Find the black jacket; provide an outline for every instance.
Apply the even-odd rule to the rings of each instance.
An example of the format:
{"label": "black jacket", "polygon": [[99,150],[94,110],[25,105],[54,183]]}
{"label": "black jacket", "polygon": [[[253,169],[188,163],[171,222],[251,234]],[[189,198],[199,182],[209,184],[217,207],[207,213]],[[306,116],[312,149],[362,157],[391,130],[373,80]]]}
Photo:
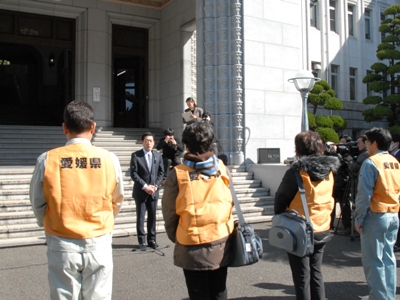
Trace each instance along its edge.
{"label": "black jacket", "polygon": [[156,147],[157,150],[162,150],[162,156],[165,158],[174,159],[174,157],[178,156],[178,157],[182,155],[184,151],[183,146],[181,142],[178,138],[174,138],[177,144],[175,146],[171,143],[167,143],[165,142],[165,138],[161,138],[159,142]]}
{"label": "black jacket", "polygon": [[[298,186],[295,173],[302,170],[308,173],[312,181],[322,181],[328,176],[330,172],[336,172],[340,166],[340,162],[338,158],[334,156],[306,156],[293,163],[289,170],[287,170],[275,195],[274,212],[278,214],[286,211],[298,191]],[[329,234],[329,230],[328,233],[324,233],[320,236],[315,236],[316,241],[317,240],[324,238],[326,234]]]}

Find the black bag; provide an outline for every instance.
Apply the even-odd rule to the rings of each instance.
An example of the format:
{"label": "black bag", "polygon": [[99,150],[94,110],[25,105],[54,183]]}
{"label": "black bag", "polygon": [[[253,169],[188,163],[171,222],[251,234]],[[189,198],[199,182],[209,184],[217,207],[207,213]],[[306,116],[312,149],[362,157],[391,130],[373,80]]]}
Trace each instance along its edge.
{"label": "black bag", "polygon": [[261,238],[255,235],[254,228],[250,225],[245,222],[236,194],[233,188],[232,179],[230,173],[228,173],[230,178],[230,187],[236,210],[237,215],[239,220],[236,220],[234,229],[231,235],[232,243],[232,259],[229,265],[231,267],[237,267],[249,265],[253,264],[259,261],[263,254],[263,247]]}
{"label": "black bag", "polygon": [[284,250],[296,256],[303,257],[312,254],[314,251],[314,233],[313,226],[310,219],[308,208],[305,196],[305,192],[299,172],[296,172],[296,178],[306,219],[305,219],[294,210],[289,211],[276,215],[272,219],[272,226],[269,233],[269,243],[273,246]]}
{"label": "black bag", "polygon": [[233,232],[231,236],[232,240],[232,259],[229,265],[231,267],[237,267],[254,264],[259,261],[263,254],[263,250],[262,241],[260,237],[256,236],[254,232],[254,228],[250,225],[246,224],[241,225],[238,221],[235,221],[235,227]]}

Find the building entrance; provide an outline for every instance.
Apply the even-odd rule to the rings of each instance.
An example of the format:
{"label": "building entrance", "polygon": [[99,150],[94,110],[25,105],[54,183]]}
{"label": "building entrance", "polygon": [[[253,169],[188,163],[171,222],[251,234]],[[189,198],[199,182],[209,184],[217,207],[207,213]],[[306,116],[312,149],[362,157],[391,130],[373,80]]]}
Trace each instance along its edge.
{"label": "building entrance", "polygon": [[75,42],[75,20],[0,10],[0,71],[0,125],[37,125],[60,126],[62,122],[62,115],[64,106],[71,101],[74,94],[73,64]]}
{"label": "building entrance", "polygon": [[114,127],[144,128],[148,126],[148,31],[145,29],[113,25],[113,91],[114,113]]}

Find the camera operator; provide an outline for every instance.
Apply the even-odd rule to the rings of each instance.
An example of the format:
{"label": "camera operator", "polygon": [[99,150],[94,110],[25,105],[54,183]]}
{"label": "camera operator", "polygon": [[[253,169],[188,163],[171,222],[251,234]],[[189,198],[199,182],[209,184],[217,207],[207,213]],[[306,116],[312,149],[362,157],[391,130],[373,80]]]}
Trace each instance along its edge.
{"label": "camera operator", "polygon": [[164,167],[164,176],[163,183],[169,172],[171,167],[181,164],[181,158],[183,155],[184,149],[182,144],[180,140],[174,137],[174,130],[168,127],[164,132],[164,138],[161,138],[159,142],[156,147],[157,150],[162,150],[162,155]]}
{"label": "camera operator", "polygon": [[[335,206],[333,211],[331,215],[331,229],[334,229],[334,225],[336,217],[336,203],[340,202],[341,211],[342,223],[347,234],[351,232],[351,211],[350,204],[348,198],[345,194],[346,187],[350,177],[350,173],[347,165],[346,160],[351,155],[351,151],[348,147],[348,143],[342,144],[335,144],[331,142],[327,142],[325,154],[338,157],[341,164],[339,168],[335,174],[334,172],[334,192]],[[341,137],[340,141],[345,141],[345,138]]]}
{"label": "camera operator", "polygon": [[367,139],[365,135],[362,135],[358,137],[357,142],[357,147],[359,151],[359,153],[355,161],[354,158],[355,157],[351,156],[351,155],[347,157],[348,166],[353,175],[353,176],[357,176],[362,164],[366,158],[367,159],[369,156],[366,146],[366,139]]}

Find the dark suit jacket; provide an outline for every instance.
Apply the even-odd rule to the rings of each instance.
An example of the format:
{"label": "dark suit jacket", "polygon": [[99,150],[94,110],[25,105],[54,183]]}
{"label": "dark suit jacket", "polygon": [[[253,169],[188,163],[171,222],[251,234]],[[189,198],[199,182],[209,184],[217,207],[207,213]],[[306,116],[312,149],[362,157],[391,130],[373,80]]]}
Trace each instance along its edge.
{"label": "dark suit jacket", "polygon": [[151,172],[148,168],[146,160],[143,149],[135,152],[131,154],[130,169],[130,176],[134,182],[133,193],[132,195],[134,199],[144,201],[147,199],[151,199],[156,200],[159,196],[159,189],[151,196],[142,189],[145,184],[152,185],[160,186],[163,179],[164,171],[163,163],[161,155],[157,150],[153,150],[153,164]]}
{"label": "dark suit jacket", "polygon": [[395,154],[397,155],[393,155],[397,160],[398,161],[400,162],[400,151],[399,151]]}

